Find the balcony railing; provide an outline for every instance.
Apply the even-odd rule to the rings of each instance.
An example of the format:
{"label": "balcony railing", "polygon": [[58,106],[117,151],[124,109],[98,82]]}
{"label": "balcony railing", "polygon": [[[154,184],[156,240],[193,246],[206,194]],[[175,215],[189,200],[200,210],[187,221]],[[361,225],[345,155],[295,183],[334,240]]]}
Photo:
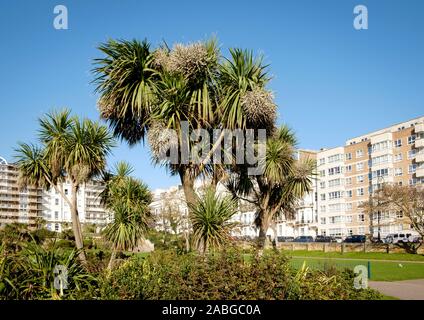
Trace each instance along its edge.
{"label": "balcony railing", "polygon": [[415,148],[423,148],[424,146],[424,138],[419,138],[421,139],[416,139],[415,142]]}
{"label": "balcony railing", "polygon": [[415,125],[415,133],[419,133],[424,132],[424,123],[420,123],[420,124]]}
{"label": "balcony railing", "polygon": [[418,153],[417,155],[416,153],[415,161],[418,162],[424,162],[424,153]]}

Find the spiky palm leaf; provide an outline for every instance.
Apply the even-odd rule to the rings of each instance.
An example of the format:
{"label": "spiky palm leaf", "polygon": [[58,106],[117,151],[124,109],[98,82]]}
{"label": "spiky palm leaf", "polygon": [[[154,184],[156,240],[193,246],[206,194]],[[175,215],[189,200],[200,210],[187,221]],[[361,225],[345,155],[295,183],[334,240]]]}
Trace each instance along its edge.
{"label": "spiky palm leaf", "polygon": [[237,203],[229,197],[220,198],[215,195],[215,191],[211,188],[208,188],[202,197],[198,197],[196,204],[190,204],[192,211],[190,215],[190,218],[193,230],[193,240],[196,247],[204,252],[210,249],[218,248],[225,244],[229,241],[231,229],[236,225],[229,220],[237,213]]}

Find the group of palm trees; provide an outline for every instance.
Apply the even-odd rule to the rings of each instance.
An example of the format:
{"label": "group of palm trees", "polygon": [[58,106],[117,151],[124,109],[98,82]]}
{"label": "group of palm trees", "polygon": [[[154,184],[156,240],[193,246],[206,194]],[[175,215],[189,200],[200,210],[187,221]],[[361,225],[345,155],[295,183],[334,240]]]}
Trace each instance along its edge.
{"label": "group of palm trees", "polygon": [[[261,57],[255,57],[251,51],[230,48],[228,58],[222,55],[215,39],[185,45],[177,44],[170,48],[165,43],[154,49],[147,41],[110,40],[98,47],[103,57],[94,60],[94,81],[99,98],[98,103],[100,114],[112,131],[98,122],[71,116],[69,110],[51,113],[40,120],[39,145],[20,144],[17,153],[21,184],[56,189],[70,207],[74,236],[81,260],[85,260],[81,227],[78,214],[77,195],[79,188],[91,178],[102,175],[107,186],[102,195],[103,204],[114,214],[114,223],[105,228],[105,237],[113,243],[112,253],[135,246],[147,228],[148,208],[151,198],[148,188],[140,181],[130,177],[131,170],[128,165],[121,163],[113,174],[106,173],[106,159],[113,146],[115,137],[134,145],[147,139],[154,163],[166,167],[171,174],[179,176],[192,220],[193,236],[198,247],[205,251],[210,247],[224,243],[230,228],[227,222],[235,212],[235,201],[242,200],[250,202],[256,207],[261,249],[265,244],[265,235],[276,214],[293,214],[298,199],[311,190],[312,176],[314,165],[311,161],[295,161],[296,138],[286,126],[276,127],[276,106],[267,85],[270,79],[267,67]],[[191,160],[172,163],[161,157],[162,150],[183,143],[182,121],[187,122],[191,130],[205,129],[212,133],[214,129],[267,130],[266,153],[259,161],[265,170],[262,175],[250,176],[247,165],[237,163],[234,157],[238,148],[243,147],[234,143],[228,152],[235,160],[230,164],[212,163],[210,152],[201,163]],[[198,178],[211,182],[208,191],[201,200],[193,185]],[[215,192],[218,183],[226,186],[232,198],[228,200],[219,199]],[[222,146],[222,135],[217,140],[205,141],[213,151]],[[67,196],[60,186],[66,179],[71,185],[71,193]],[[165,129],[173,129],[177,134],[177,141],[168,137]],[[204,226],[212,221],[218,221],[219,228]],[[256,141],[256,147],[260,147],[260,141]]]}

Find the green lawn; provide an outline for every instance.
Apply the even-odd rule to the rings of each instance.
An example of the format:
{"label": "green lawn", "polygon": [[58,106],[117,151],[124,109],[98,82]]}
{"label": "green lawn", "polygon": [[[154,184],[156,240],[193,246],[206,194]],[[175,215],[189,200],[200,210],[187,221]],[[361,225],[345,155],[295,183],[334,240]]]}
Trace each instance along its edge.
{"label": "green lawn", "polygon": [[371,252],[367,253],[359,252],[347,252],[343,254],[339,252],[308,251],[304,250],[289,251],[284,251],[288,256],[292,256],[294,257],[299,256],[312,257],[335,258],[361,259],[389,260],[410,261],[424,261],[424,255],[420,254],[396,253],[391,253],[389,254],[385,253]]}
{"label": "green lawn", "polygon": [[[396,262],[374,261],[370,261],[371,271],[371,276],[370,280],[379,281],[392,281],[424,278],[424,264],[410,262],[400,263]],[[306,265],[312,269],[317,269],[322,270],[329,267],[334,267],[339,270],[347,268],[352,269],[357,265],[363,265],[368,266],[367,261],[359,260],[322,259],[318,259],[313,257],[303,258],[293,256],[291,263],[295,268],[300,267],[306,260]]]}

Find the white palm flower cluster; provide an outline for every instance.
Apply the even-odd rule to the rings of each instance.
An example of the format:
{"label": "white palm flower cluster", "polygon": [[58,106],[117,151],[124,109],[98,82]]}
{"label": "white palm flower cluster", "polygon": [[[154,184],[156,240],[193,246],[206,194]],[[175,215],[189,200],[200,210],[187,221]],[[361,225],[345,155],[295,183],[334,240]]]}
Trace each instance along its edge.
{"label": "white palm flower cluster", "polygon": [[173,130],[167,129],[165,125],[160,122],[154,122],[149,129],[148,134],[148,139],[152,154],[154,160],[158,161],[163,160],[163,158],[166,154],[167,150],[178,147],[179,142],[177,133]]}
{"label": "white palm flower cluster", "polygon": [[101,118],[106,119],[110,119],[116,117],[116,107],[109,102],[112,100],[103,96],[99,99],[98,103],[97,103]]}
{"label": "white palm flower cluster", "polygon": [[209,65],[216,63],[217,59],[217,53],[209,51],[205,44],[201,42],[198,42],[185,45],[183,44],[175,44],[172,50],[169,52],[165,49],[161,48],[155,51],[153,55],[154,59],[153,60],[155,65],[159,66],[172,73],[178,73],[189,79],[194,78],[199,74],[203,74]]}
{"label": "white palm flower cluster", "polygon": [[274,98],[272,93],[260,87],[257,87],[252,90],[244,93],[241,98],[241,104],[246,115],[248,122],[260,128],[268,129],[273,127],[276,119],[276,105],[274,102]]}

